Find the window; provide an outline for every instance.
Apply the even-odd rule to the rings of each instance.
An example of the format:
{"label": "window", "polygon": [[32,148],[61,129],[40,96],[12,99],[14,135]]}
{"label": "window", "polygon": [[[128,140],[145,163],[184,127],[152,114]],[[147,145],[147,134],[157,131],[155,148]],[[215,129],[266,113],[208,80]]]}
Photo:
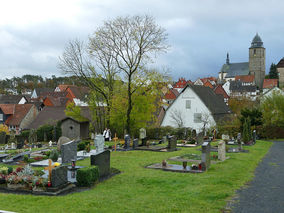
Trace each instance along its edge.
{"label": "window", "polygon": [[191,107],[191,100],[186,100],[186,109],[190,109]]}
{"label": "window", "polygon": [[201,123],[201,117],[202,117],[201,113],[194,113],[194,123]]}
{"label": "window", "polygon": [[3,114],[0,114],[0,121],[3,121]]}
{"label": "window", "polygon": [[254,56],[256,56],[256,49],[254,49]]}

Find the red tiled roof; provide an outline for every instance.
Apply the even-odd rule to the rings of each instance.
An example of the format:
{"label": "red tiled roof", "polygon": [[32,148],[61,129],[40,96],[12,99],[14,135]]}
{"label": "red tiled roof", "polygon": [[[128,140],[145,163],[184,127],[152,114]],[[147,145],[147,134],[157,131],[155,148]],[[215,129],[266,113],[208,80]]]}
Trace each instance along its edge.
{"label": "red tiled roof", "polygon": [[178,80],[179,81],[175,83],[173,87],[174,88],[183,88],[187,85],[187,81],[183,78],[181,78]]}
{"label": "red tiled roof", "polygon": [[7,115],[8,114],[14,114],[15,108],[15,104],[0,104],[0,108],[2,109],[3,113]]}
{"label": "red tiled roof", "polygon": [[203,86],[210,87],[212,90],[214,87],[209,80],[205,80],[207,81],[203,82]]}
{"label": "red tiled roof", "polygon": [[16,104],[15,107],[14,114],[9,117],[5,122],[5,124],[10,125],[16,126],[20,125],[22,121],[33,106],[33,104]]}
{"label": "red tiled roof", "polygon": [[41,92],[41,97],[44,98],[50,96],[55,98],[60,97],[66,97],[68,93],[66,92],[43,92],[42,94]]}
{"label": "red tiled roof", "polygon": [[265,88],[265,89],[277,87],[278,83],[278,79],[264,79],[263,84],[263,88]]}
{"label": "red tiled roof", "polygon": [[236,82],[238,80],[240,80],[241,82],[250,83],[254,82],[255,76],[253,75],[244,75],[242,76],[236,76],[235,78]]}
{"label": "red tiled roof", "polygon": [[224,98],[228,99],[230,97],[228,95],[222,86],[223,85],[218,84],[220,85],[218,85],[212,90],[216,93],[214,94],[223,95]]}
{"label": "red tiled roof", "polygon": [[172,88],[173,89],[167,90],[169,91],[165,94],[164,99],[171,100],[175,100],[179,93],[178,92],[176,89]]}
{"label": "red tiled roof", "polygon": [[218,80],[214,77],[208,77],[200,79],[203,83],[204,83],[209,80],[210,81],[214,81],[215,82]]}

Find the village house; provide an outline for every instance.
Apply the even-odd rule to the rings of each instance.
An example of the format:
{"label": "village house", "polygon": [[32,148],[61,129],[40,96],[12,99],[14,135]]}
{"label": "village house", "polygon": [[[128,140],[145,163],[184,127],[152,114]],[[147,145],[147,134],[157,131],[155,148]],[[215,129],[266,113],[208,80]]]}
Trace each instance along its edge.
{"label": "village house", "polygon": [[6,95],[0,94],[0,104],[24,104],[28,102],[28,100],[25,96],[21,95]]}
{"label": "village house", "polygon": [[275,87],[278,87],[278,79],[264,79],[263,84],[263,93],[264,93]]}
{"label": "village house", "polygon": [[276,67],[277,67],[277,70],[279,78],[279,86],[282,88],[284,85],[284,56],[278,63]]}
{"label": "village house", "polygon": [[220,96],[215,94],[213,90],[208,87],[197,85],[190,85],[188,84],[181,92],[175,101],[169,106],[165,112],[164,118],[161,123],[161,126],[184,127],[188,127],[194,129],[198,132],[211,127],[215,126],[217,122],[223,119],[230,114],[230,110],[223,100]]}

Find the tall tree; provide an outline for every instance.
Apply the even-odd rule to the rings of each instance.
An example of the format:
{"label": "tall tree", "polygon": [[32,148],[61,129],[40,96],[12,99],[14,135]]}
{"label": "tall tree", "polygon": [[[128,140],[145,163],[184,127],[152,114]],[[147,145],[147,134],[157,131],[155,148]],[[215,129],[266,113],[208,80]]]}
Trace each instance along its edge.
{"label": "tall tree", "polygon": [[[113,20],[107,21],[95,33],[95,38],[100,40],[102,46],[106,47],[110,52],[115,60],[117,68],[124,74],[124,80],[127,84],[127,97],[126,130],[130,135],[131,113],[133,106],[133,102],[132,97],[139,87],[141,87],[147,83],[147,78],[148,74],[145,68],[146,64],[152,61],[152,57],[156,54],[167,50],[168,46],[166,43],[167,39],[167,35],[164,29],[155,24],[154,19],[148,16],[135,16],[131,17],[119,17]],[[135,77],[137,79],[141,78],[145,79],[141,84],[137,85],[134,81]]]}
{"label": "tall tree", "polygon": [[278,79],[279,78],[278,75],[277,68],[276,64],[272,63],[270,67],[269,76],[270,79]]}

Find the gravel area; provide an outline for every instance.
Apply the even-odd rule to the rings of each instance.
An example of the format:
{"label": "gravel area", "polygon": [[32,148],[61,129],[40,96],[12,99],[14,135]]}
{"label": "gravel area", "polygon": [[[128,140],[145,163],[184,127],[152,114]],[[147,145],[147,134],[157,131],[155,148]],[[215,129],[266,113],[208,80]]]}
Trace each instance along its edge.
{"label": "gravel area", "polygon": [[231,206],[232,212],[237,213],[277,213],[284,212],[284,142],[274,142],[268,153],[264,158],[257,168],[255,172],[255,178],[249,183],[247,188],[242,189],[237,192],[237,197],[235,201]]}

